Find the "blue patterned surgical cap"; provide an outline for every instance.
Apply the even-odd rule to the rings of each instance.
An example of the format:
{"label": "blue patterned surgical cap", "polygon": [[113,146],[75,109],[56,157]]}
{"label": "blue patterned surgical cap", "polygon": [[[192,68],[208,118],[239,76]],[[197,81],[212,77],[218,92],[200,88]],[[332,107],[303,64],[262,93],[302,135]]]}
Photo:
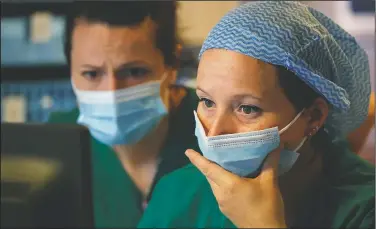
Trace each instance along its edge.
{"label": "blue patterned surgical cap", "polygon": [[220,20],[218,24],[213,28],[204,42],[198,58],[208,49],[224,49],[233,51],[276,65],[280,65],[295,73],[299,78],[328,100],[332,106],[327,120],[324,126],[328,132],[337,136],[346,134],[359,126],[365,119],[367,115],[371,88],[370,83],[370,77],[367,54],[357,43],[355,39],[329,18],[316,10],[298,2],[272,1],[259,1],[244,4],[232,10]]}

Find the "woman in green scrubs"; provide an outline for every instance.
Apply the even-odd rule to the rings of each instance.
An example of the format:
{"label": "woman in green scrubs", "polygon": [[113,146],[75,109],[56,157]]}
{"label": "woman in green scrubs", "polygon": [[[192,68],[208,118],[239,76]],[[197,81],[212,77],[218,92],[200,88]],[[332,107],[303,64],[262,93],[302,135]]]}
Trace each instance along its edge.
{"label": "woman in green scrubs", "polygon": [[194,133],[194,119],[192,113],[198,102],[195,92],[186,88],[174,86],[179,62],[179,48],[176,36],[176,1],[152,2],[121,1],[119,2],[76,2],[71,5],[71,13],[68,17],[66,27],[66,56],[70,65],[72,85],[77,96],[78,108],[66,113],[53,113],[49,121],[55,123],[79,123],[88,127],[93,137],[92,141],[94,217],[96,227],[115,228],[113,227],[128,228],[135,227],[139,221],[149,200],[150,195],[157,181],[164,175],[187,164],[189,160],[184,154],[186,149],[198,145]]}
{"label": "woman in green scrubs", "polygon": [[148,207],[138,228],[292,228],[375,228],[375,167],[353,153],[344,139],[350,131],[358,127],[366,118],[370,92],[370,78],[367,55],[354,38],[323,14],[301,3],[277,1],[258,1],[245,4],[229,12],[210,32],[201,49],[196,91],[200,101],[196,114],[196,135],[202,155],[193,150],[185,151],[193,164],[167,175],[158,183]]}

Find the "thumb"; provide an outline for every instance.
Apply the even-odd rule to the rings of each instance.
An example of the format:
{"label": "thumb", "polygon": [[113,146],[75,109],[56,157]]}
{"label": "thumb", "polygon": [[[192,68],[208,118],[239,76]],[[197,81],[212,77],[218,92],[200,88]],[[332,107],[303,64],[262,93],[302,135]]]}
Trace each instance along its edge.
{"label": "thumb", "polygon": [[280,144],[277,148],[269,153],[263,165],[262,170],[260,176],[261,179],[274,180],[278,177],[278,172],[279,164],[280,154],[283,148],[283,144]]}

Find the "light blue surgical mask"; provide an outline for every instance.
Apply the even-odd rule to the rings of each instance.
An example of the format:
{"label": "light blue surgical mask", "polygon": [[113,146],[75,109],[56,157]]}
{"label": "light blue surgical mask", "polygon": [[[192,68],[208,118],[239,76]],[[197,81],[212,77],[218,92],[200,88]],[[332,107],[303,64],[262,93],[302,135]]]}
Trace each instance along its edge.
{"label": "light blue surgical mask", "polygon": [[[204,129],[195,110],[194,113],[196,124],[195,134],[198,140],[199,147],[202,152],[204,157],[216,163],[225,169],[240,176],[247,176],[257,171],[260,167],[268,154],[279,146],[280,140],[280,135],[292,125],[300,116],[304,112],[302,111],[285,127],[280,132],[277,127],[262,130],[243,133],[220,135],[211,137],[207,137]],[[296,161],[299,155],[296,151],[299,150],[306,140],[306,136],[292,152],[291,150],[283,149],[280,154],[279,169],[278,173],[281,175],[290,170]]]}
{"label": "light blue surgical mask", "polygon": [[167,109],[162,100],[160,94],[161,81],[154,81],[127,88],[113,91],[86,91],[80,90],[73,86],[79,105],[80,114],[77,122],[88,127],[93,137],[99,141],[107,145],[133,144],[139,141],[155,128],[167,113]]}

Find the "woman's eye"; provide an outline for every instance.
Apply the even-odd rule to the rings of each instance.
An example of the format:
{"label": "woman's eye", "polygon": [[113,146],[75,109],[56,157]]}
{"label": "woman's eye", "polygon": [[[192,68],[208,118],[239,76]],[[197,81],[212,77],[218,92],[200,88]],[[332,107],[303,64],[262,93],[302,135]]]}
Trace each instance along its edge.
{"label": "woman's eye", "polygon": [[245,105],[241,105],[239,108],[241,112],[248,115],[254,113],[258,113],[262,110],[261,109],[255,106]]}
{"label": "woman's eye", "polygon": [[81,74],[81,75],[89,80],[94,80],[100,76],[100,73],[97,71],[91,70],[89,71],[83,71]]}
{"label": "woman's eye", "polygon": [[204,98],[200,98],[200,102],[203,102],[206,107],[208,108],[212,108],[214,106],[214,102],[213,102],[210,100]]}

